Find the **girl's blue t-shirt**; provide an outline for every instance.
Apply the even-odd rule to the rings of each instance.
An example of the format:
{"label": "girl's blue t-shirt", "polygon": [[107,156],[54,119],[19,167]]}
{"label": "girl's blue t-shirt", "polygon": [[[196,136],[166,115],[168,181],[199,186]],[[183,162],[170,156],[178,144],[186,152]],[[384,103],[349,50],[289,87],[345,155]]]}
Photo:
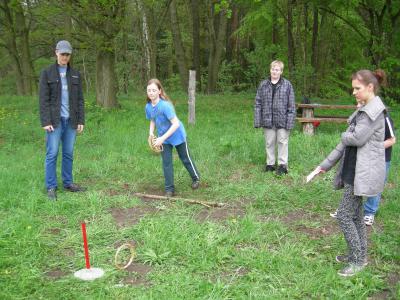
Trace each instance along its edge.
{"label": "girl's blue t-shirt", "polygon": [[[146,118],[155,122],[156,127],[158,136],[162,136],[170,128],[172,124],[170,120],[177,116],[176,115],[172,104],[167,101],[160,99],[156,106],[152,106],[151,102],[147,102],[145,109],[146,114]],[[179,145],[186,141],[186,134],[185,129],[181,121],[179,120],[179,126],[175,132],[163,143],[170,144],[174,146]]]}

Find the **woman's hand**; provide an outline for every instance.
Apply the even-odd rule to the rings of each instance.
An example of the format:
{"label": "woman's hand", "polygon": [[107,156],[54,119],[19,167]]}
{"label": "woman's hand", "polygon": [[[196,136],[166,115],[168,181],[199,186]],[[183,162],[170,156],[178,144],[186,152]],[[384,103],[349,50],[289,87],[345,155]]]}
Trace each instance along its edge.
{"label": "woman's hand", "polygon": [[307,183],[311,181],[314,177],[321,173],[325,173],[326,171],[324,170],[319,166],[307,176],[306,181]]}
{"label": "woman's hand", "polygon": [[326,171],[319,166],[314,170],[319,173],[316,174],[322,173],[325,173]]}

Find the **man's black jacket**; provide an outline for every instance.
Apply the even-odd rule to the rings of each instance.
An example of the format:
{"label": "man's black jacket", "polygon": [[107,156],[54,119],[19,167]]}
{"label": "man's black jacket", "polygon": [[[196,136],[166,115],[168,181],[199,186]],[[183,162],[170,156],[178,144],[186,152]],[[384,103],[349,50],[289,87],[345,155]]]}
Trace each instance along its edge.
{"label": "man's black jacket", "polygon": [[[58,69],[58,64],[56,63],[41,71],[39,90],[40,118],[42,127],[50,125],[56,127],[60,125],[61,111],[61,94],[62,90],[61,79]],[[85,121],[84,108],[84,102],[81,78],[80,73],[72,68],[68,64],[66,77],[67,77],[69,97],[69,107],[70,123],[72,127],[76,129],[78,125],[84,125]]]}

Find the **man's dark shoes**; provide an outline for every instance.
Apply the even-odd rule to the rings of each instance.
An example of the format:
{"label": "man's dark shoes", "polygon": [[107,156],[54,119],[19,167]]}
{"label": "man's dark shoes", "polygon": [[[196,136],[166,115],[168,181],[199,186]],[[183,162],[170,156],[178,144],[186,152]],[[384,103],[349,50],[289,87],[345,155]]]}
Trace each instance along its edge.
{"label": "man's dark shoes", "polygon": [[286,166],[284,165],[279,165],[278,169],[276,173],[276,175],[281,176],[283,175],[288,174],[288,171]]}
{"label": "man's dark shoes", "polygon": [[166,191],[165,196],[166,197],[168,198],[173,197],[175,196],[175,192],[171,191]]}
{"label": "man's dark shoes", "polygon": [[73,184],[64,187],[64,190],[72,192],[83,192],[87,190],[85,187],[82,187],[78,185],[73,183]]}
{"label": "man's dark shoes", "polygon": [[268,165],[268,163],[265,167],[265,172],[272,172],[276,170],[276,169],[275,165]]}
{"label": "man's dark shoes", "polygon": [[47,193],[48,199],[53,201],[57,200],[57,197],[56,188],[51,188],[47,190]]}
{"label": "man's dark shoes", "polygon": [[191,188],[194,190],[198,189],[200,185],[200,181],[198,180],[194,180],[191,185]]}

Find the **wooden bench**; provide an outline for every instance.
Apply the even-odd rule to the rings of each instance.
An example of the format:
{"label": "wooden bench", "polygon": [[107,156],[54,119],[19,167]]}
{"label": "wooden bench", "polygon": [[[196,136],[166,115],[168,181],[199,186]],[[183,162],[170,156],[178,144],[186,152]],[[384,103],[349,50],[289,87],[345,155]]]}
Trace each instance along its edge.
{"label": "wooden bench", "polygon": [[356,110],[356,105],[342,105],[320,104],[304,104],[296,104],[296,108],[302,108],[302,116],[295,119],[299,122],[303,124],[303,133],[310,135],[314,135],[314,126],[313,122],[321,122],[342,123],[346,123],[347,119],[352,112],[350,112],[348,116],[317,116],[314,114],[314,110],[317,109],[343,110],[352,110],[352,111]]}

